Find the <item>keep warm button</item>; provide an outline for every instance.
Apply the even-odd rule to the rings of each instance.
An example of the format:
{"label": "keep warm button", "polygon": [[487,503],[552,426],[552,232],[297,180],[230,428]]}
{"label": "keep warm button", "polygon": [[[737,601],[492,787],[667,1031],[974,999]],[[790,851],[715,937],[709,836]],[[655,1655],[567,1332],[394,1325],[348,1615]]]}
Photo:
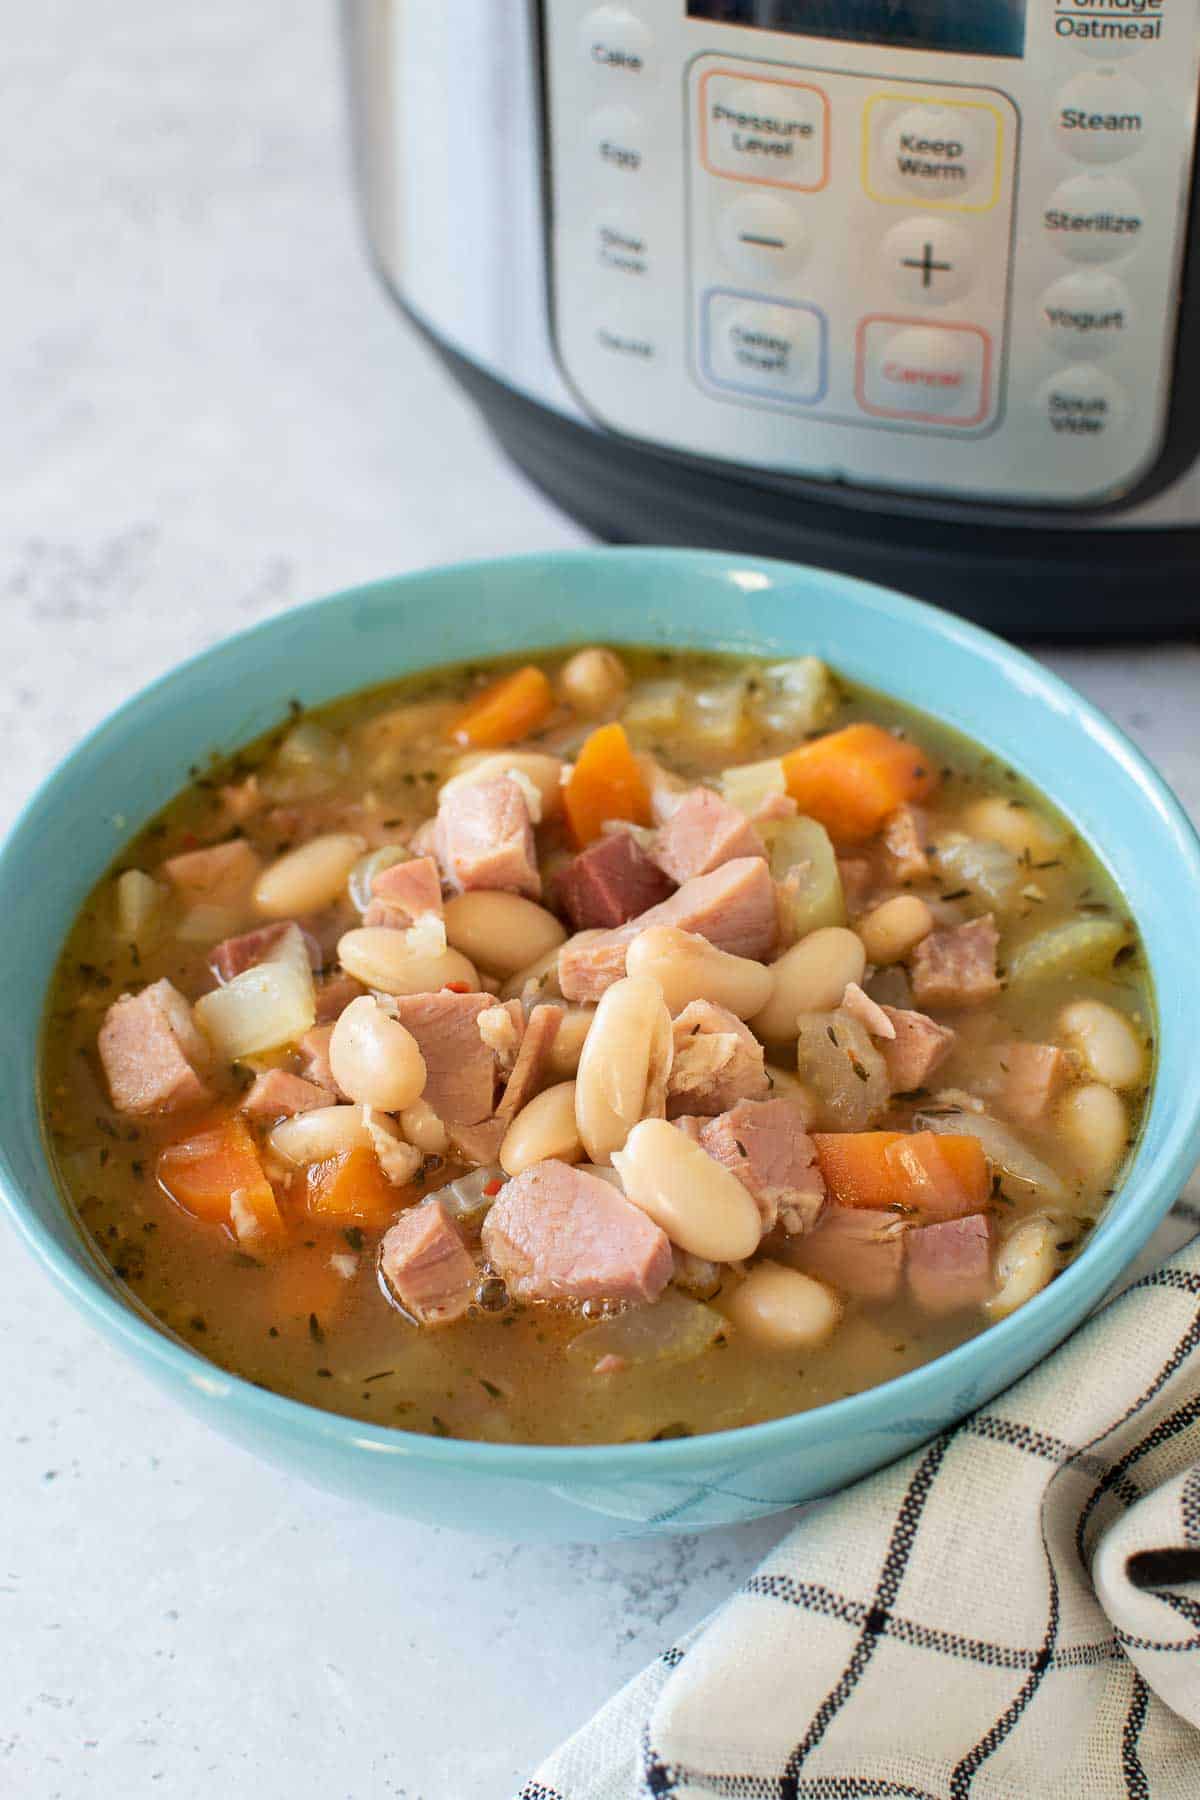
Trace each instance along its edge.
{"label": "keep warm button", "polygon": [[975,326],[942,324],[935,328],[890,318],[866,318],[859,325],[857,351],[857,396],[862,410],[874,416],[936,425],[969,426],[981,424],[990,410],[991,341],[987,334]]}

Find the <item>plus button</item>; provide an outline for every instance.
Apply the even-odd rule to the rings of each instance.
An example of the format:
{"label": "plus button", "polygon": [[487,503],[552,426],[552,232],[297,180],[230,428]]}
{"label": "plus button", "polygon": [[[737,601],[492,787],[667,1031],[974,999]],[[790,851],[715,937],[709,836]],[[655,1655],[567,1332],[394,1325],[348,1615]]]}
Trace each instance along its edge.
{"label": "plus button", "polygon": [[932,242],[924,243],[922,256],[918,258],[905,257],[901,259],[903,267],[921,271],[921,285],[925,290],[931,287],[934,274],[940,272],[950,272],[953,268],[953,264],[935,260]]}

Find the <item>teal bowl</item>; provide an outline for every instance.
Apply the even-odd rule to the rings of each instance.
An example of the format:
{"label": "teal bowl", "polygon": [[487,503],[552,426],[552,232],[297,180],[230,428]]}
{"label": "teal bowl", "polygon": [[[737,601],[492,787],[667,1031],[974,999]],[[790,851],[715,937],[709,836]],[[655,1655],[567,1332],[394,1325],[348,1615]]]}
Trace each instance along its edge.
{"label": "teal bowl", "polygon": [[[747,1520],[835,1490],[929,1439],[1020,1376],[1068,1334],[1109,1289],[1164,1215],[1200,1152],[1200,1087],[1194,1076],[1200,977],[1193,922],[1200,916],[1200,844],[1165,784],[1114,726],[1069,688],[1016,650],[962,621],[872,585],[784,563],[687,552],[597,550],[447,567],[375,584],[288,612],[213,648],[146,689],[85,740],[34,797],[0,853],[0,914],[7,927],[6,1029],[0,1042],[0,1190],[20,1236],[74,1304],[151,1378],[235,1442],[323,1487],[422,1520],[514,1538],[591,1539],[694,1530]],[[1106,862],[1140,924],[1158,1000],[1158,1071],[1145,1125],[1125,1181],[1080,1256],[1050,1288],[1012,1316],[939,1359],[874,1389],[816,1410],[739,1430],[676,1441],[578,1449],[439,1440],[337,1416],[265,1392],[210,1364],[134,1310],[89,1255],[64,1210],[47,1160],[39,1114],[35,1053],[56,953],[83,900],[125,840],[187,782],[189,768],[211,752],[229,752],[278,723],[293,697],[311,705],[434,664],[593,639],[706,647],[756,654],[817,653],[849,677],[935,715],[991,749],[1051,797]]]}

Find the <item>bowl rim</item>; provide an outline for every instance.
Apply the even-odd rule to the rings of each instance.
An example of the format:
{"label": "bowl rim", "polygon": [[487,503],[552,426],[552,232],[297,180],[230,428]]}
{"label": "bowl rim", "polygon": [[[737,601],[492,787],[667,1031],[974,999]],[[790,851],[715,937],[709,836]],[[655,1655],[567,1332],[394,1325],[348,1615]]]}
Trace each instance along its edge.
{"label": "bowl rim", "polygon": [[[19,1237],[58,1286],[93,1324],[164,1376],[213,1400],[234,1403],[250,1421],[338,1446],[518,1478],[585,1477],[589,1470],[653,1477],[682,1473],[716,1460],[770,1460],[812,1441],[886,1427],[887,1417],[929,1418],[932,1430],[945,1429],[946,1391],[960,1392],[997,1360],[1022,1329],[1034,1330],[1067,1291],[1090,1288],[1092,1310],[1149,1238],[1200,1155],[1200,1091],[1189,1109],[1181,1105],[1167,1124],[1164,1145],[1152,1170],[1142,1170],[1134,1205],[1101,1239],[1093,1237],[1053,1283],[1021,1308],[939,1356],[851,1396],[770,1420],[682,1438],[583,1445],[504,1443],[427,1435],[330,1411],[257,1386],[179,1341],[105,1281],[94,1248],[79,1234],[87,1262],[74,1262],[26,1200],[0,1141],[0,1200]],[[631,568],[670,564],[685,578],[690,572],[763,574],[771,587],[798,575],[842,592],[858,611],[888,616],[1020,677],[1025,688],[1085,728],[1092,744],[1122,766],[1173,840],[1173,849],[1200,904],[1200,836],[1179,801],[1143,753],[1103,711],[1024,651],[957,615],[878,584],[786,560],[706,550],[598,546],[433,564],[310,599],[220,638],[140,687],[85,734],[37,786],[0,841],[0,875],[17,839],[39,813],[54,804],[57,789],[112,737],[120,737],[148,701],[173,684],[189,682],[231,653],[297,623],[432,580],[480,581],[500,571],[539,568],[564,575],[596,561]],[[1141,1133],[1166,1101],[1158,1067]],[[47,1146],[39,1102],[39,1147],[49,1181],[61,1192]],[[1059,1347],[1059,1339],[1029,1366],[1034,1370]],[[1051,784],[1034,780],[1057,806]]]}

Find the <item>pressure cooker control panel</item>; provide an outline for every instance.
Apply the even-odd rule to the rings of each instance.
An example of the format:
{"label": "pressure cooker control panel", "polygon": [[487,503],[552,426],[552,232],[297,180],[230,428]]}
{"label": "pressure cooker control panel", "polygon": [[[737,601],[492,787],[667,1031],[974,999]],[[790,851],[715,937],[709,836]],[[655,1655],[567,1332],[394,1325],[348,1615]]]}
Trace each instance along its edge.
{"label": "pressure cooker control panel", "polygon": [[699,0],[618,5],[556,0],[544,8],[555,332],[565,375],[597,421],[641,439],[750,467],[919,492],[1069,505],[1119,497],[1151,469],[1162,443],[1174,352],[1175,311],[1191,177],[1198,34],[1197,0],[923,0],[898,10],[881,0]]}

